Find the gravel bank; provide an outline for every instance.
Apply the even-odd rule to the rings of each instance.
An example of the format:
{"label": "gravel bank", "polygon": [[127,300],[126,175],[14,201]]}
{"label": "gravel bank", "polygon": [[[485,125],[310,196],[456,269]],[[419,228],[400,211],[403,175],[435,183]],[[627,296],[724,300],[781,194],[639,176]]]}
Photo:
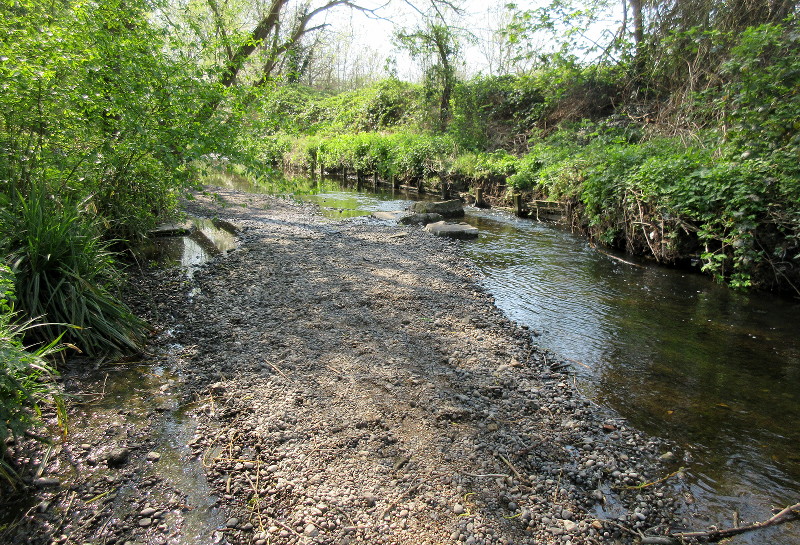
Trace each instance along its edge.
{"label": "gravel bank", "polygon": [[[477,270],[459,254],[460,242],[433,237],[417,227],[390,226],[374,220],[332,222],[319,217],[308,206],[270,197],[217,189],[188,203],[190,213],[225,220],[240,227],[241,248],[198,269],[188,283],[176,271],[148,270],[132,285],[141,309],[160,327],[148,359],[165,369],[147,389],[141,409],[116,410],[109,422],[84,423],[58,449],[43,474],[64,475],[56,492],[39,487],[39,501],[51,501],[43,511],[32,510],[16,531],[30,542],[187,543],[554,544],[635,543],[639,534],[662,535],[671,528],[679,500],[673,479],[642,487],[670,474],[658,461],[668,449],[583,399],[559,361],[534,349],[528,332],[505,318],[481,289]],[[64,382],[75,391],[88,386],[89,379],[77,371]],[[52,464],[69,457],[78,471],[67,473]],[[110,436],[101,428],[117,424]],[[107,491],[111,501],[95,497]]]}

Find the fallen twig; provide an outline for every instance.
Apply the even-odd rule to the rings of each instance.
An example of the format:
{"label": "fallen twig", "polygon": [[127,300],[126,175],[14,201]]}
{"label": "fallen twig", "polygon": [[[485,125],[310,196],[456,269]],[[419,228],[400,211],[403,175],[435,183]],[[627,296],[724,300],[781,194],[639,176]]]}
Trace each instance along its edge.
{"label": "fallen twig", "polygon": [[667,480],[672,477],[681,473],[686,470],[683,466],[677,470],[661,478],[654,481],[632,486],[617,487],[611,488],[614,490],[636,490],[641,489],[658,484]]}
{"label": "fallen twig", "polygon": [[511,463],[508,459],[501,455],[497,455],[511,470],[514,474],[520,481],[524,483],[529,483],[528,479],[521,474],[517,470]]}
{"label": "fallen twig", "polygon": [[688,538],[711,543],[717,542],[723,539],[744,533],[784,523],[800,517],[800,502],[783,509],[772,517],[764,521],[754,523],[749,525],[732,528],[703,531],[672,533],[669,537],[679,540]]}

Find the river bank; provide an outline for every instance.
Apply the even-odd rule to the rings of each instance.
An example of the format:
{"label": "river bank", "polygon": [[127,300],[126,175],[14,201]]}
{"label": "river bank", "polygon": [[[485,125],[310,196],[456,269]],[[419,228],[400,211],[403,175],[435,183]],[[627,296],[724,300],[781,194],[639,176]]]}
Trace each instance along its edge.
{"label": "river bank", "polygon": [[[4,534],[13,542],[172,543],[632,543],[640,533],[658,535],[675,529],[677,509],[682,502],[679,476],[667,477],[674,468],[660,465],[670,447],[641,434],[581,396],[561,361],[532,347],[529,332],[506,319],[480,287],[477,269],[460,255],[459,243],[432,237],[417,228],[398,228],[370,220],[331,222],[316,215],[312,207],[266,196],[216,189],[186,204],[192,214],[223,219],[240,227],[241,247],[195,271],[190,282],[179,270],[144,269],[132,278],[130,289],[137,306],[159,328],[145,363],[156,366],[128,383],[139,401],[100,418],[75,419],[82,406],[72,403],[72,431],[48,456],[33,454],[27,462],[41,480],[26,516]],[[91,381],[78,370],[65,373],[65,388],[74,395],[108,393],[97,375]]]}

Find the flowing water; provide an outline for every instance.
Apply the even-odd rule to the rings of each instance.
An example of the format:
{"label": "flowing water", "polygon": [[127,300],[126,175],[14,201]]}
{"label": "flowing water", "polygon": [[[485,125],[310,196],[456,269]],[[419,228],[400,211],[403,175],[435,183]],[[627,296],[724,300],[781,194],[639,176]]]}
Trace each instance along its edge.
{"label": "flowing water", "polygon": [[[509,317],[532,328],[538,346],[549,349],[571,362],[583,392],[598,403],[616,411],[640,429],[680,445],[687,457],[675,464],[686,467],[695,501],[689,517],[692,528],[703,529],[710,524],[731,527],[735,511],[743,521],[765,520],[772,515],[771,509],[800,502],[800,302],[761,294],[742,294],[718,285],[697,274],[641,263],[625,263],[591,247],[586,240],[564,229],[514,217],[506,213],[468,208],[465,220],[480,229],[480,239],[466,243],[464,248],[485,276],[485,286]],[[326,184],[297,198],[318,203],[327,216],[337,219],[406,208],[414,196],[391,192],[373,193]],[[734,542],[751,544],[800,543],[800,525],[794,523],[737,537]]]}

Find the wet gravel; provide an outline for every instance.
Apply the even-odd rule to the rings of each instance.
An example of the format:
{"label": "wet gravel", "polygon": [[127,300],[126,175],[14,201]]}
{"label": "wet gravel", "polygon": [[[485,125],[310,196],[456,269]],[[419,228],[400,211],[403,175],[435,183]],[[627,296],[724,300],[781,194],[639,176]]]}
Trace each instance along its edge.
{"label": "wet gravel", "polygon": [[[460,254],[461,242],[435,237],[414,226],[397,226],[370,219],[332,221],[319,217],[311,206],[281,199],[215,188],[186,203],[190,213],[225,220],[239,229],[241,247],[195,270],[189,282],[182,271],[143,267],[128,287],[137,308],[159,327],[145,361],[169,371],[151,373],[138,404],[82,419],[42,464],[43,450],[28,443],[10,446],[16,453],[35,452],[20,467],[44,469],[34,477],[59,479],[58,484],[38,484],[29,511],[0,536],[21,543],[90,543],[555,544],[635,543],[643,535],[662,535],[674,529],[681,500],[680,474],[669,477],[675,462],[671,447],[642,434],[581,396],[565,362],[533,346],[530,332],[504,317],[481,287],[478,270]],[[98,377],[78,370],[65,378],[65,386],[75,392],[100,386]]]}

